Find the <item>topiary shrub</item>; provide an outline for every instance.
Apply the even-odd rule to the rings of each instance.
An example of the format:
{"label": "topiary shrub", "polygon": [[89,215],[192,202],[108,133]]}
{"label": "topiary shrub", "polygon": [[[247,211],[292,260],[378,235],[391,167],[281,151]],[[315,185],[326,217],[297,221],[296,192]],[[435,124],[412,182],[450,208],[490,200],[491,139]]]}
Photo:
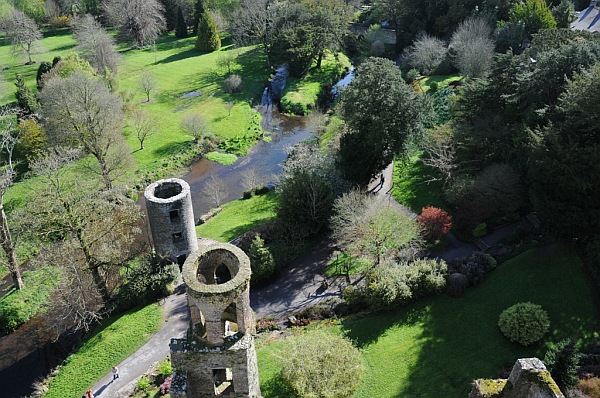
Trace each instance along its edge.
{"label": "topiary shrub", "polygon": [[432,92],[436,92],[438,90],[439,86],[438,82],[435,82],[435,81],[430,84],[430,91]]}
{"label": "topiary shrub", "polygon": [[469,281],[467,277],[460,273],[452,273],[447,277],[446,284],[446,292],[449,296],[454,297],[462,297],[466,290],[469,285]]}
{"label": "topiary shrub", "polygon": [[352,342],[342,336],[333,334],[325,330],[317,330],[293,339],[289,343],[288,354],[284,360],[281,377],[297,396],[314,398],[329,397],[351,397],[360,383],[364,370],[359,350],[353,346]]}
{"label": "topiary shrub", "polygon": [[225,80],[223,84],[223,90],[228,93],[237,93],[242,91],[242,78],[238,75],[234,75],[236,74],[230,76],[226,79]]}
{"label": "topiary shrub", "polygon": [[550,324],[547,312],[539,305],[529,302],[522,302],[514,305],[504,310],[500,315],[498,325],[503,334],[513,342],[516,342],[524,346],[527,346],[539,341],[548,330]]}

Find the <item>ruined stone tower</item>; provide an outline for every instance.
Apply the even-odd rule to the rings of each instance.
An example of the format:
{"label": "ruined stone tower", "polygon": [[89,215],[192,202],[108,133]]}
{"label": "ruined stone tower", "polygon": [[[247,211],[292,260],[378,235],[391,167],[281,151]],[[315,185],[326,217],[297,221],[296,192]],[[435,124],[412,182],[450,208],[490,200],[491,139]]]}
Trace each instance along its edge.
{"label": "ruined stone tower", "polygon": [[188,339],[171,339],[171,359],[175,373],[171,388],[171,398],[199,398],[220,396],[227,397],[259,397],[260,393],[257,362],[253,334],[255,330],[254,316],[249,304],[249,284],[251,272],[249,259],[243,251],[233,245],[221,243],[201,247],[191,252],[183,266],[183,279],[186,286],[191,317]]}
{"label": "ruined stone tower", "polygon": [[182,265],[190,252],[198,248],[198,243],[196,234],[190,189],[189,185],[181,179],[172,178],[157,181],[148,186],[144,193],[152,239],[155,250],[158,256]]}

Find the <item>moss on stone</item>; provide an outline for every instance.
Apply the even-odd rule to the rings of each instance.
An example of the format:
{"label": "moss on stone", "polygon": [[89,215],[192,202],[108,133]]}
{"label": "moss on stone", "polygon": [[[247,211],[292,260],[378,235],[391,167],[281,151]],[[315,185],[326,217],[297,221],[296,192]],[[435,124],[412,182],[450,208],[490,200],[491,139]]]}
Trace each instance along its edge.
{"label": "moss on stone", "polygon": [[507,379],[481,379],[477,381],[482,398],[492,398],[499,397],[507,383]]}

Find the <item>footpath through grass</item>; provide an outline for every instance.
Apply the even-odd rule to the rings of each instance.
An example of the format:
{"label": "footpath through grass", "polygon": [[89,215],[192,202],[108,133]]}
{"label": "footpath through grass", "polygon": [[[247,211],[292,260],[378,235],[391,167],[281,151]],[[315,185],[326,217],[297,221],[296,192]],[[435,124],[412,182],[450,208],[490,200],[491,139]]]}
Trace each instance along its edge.
{"label": "footpath through grass", "polygon": [[[586,276],[581,262],[571,249],[550,247],[531,250],[506,262],[490,273],[482,285],[468,290],[464,298],[441,296],[423,300],[396,311],[355,321],[344,322],[342,328],[360,348],[368,369],[355,397],[385,397],[438,398],[442,391],[445,398],[463,398],[467,396],[473,379],[496,377],[503,371],[509,371],[517,358],[535,356],[543,358],[547,344],[574,335],[583,345],[597,338],[598,313],[595,304],[595,293]],[[506,308],[521,301],[530,301],[541,305],[548,311],[551,323],[549,332],[542,342],[529,347],[523,347],[510,341],[501,334],[497,325],[499,314]],[[285,341],[260,348],[258,353],[262,392],[266,398],[286,397],[276,377],[281,359],[285,354]]]}
{"label": "footpath through grass", "polygon": [[115,363],[119,363],[137,350],[155,333],[159,330],[162,323],[162,317],[161,308],[156,304],[151,304],[140,309],[134,310],[122,315],[118,318],[111,318],[102,323],[84,342],[78,350],[67,358],[56,377],[51,382],[46,398],[80,398],[83,393],[108,372]]}

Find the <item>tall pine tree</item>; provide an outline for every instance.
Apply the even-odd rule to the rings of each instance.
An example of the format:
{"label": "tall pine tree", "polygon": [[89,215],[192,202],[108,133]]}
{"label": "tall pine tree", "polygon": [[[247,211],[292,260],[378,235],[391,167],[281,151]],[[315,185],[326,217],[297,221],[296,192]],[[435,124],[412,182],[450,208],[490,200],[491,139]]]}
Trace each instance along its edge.
{"label": "tall pine tree", "polygon": [[193,30],[193,35],[197,35],[198,33],[198,26],[201,16],[205,13],[204,4],[204,0],[196,0],[194,4],[194,9]]}
{"label": "tall pine tree", "polygon": [[186,38],[188,35],[187,26],[181,7],[178,7],[176,24],[175,31],[175,36],[178,38]]}
{"label": "tall pine tree", "polygon": [[195,46],[196,50],[202,52],[211,52],[219,49],[221,45],[221,41],[218,32],[217,27],[211,16],[208,12],[204,12],[200,17],[197,30],[198,31],[198,35]]}

